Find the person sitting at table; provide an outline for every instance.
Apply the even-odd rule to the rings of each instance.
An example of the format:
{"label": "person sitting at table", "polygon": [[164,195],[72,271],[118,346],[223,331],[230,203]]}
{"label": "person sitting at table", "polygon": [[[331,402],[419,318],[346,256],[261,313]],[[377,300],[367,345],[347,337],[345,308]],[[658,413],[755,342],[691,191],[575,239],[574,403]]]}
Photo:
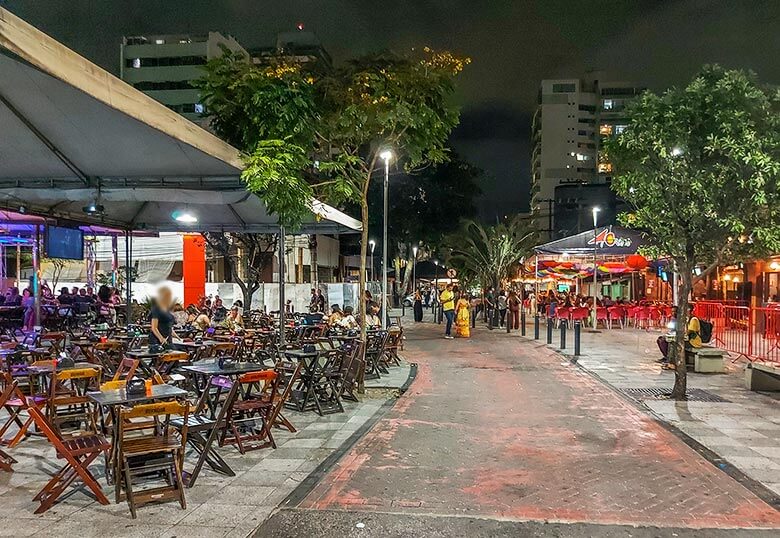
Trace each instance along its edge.
{"label": "person sitting at table", "polygon": [[175,320],[171,310],[173,303],[171,290],[167,287],[163,286],[159,290],[150,312],[150,316],[151,328],[149,334],[149,344],[166,346],[171,344],[173,340],[176,336],[173,330]]}
{"label": "person sitting at table", "polygon": [[56,298],[60,305],[68,305],[73,303],[73,297],[70,293],[68,287],[62,287],[60,293],[60,295]]}
{"label": "person sitting at table", "polygon": [[232,332],[235,333],[243,332],[244,329],[243,318],[237,306],[233,306],[225,319],[221,324],[222,327],[226,328]]}
{"label": "person sitting at table", "polygon": [[367,327],[375,329],[381,327],[381,320],[379,316],[379,312],[380,308],[378,303],[372,301],[368,304],[367,313],[367,317],[366,321]]}
{"label": "person sitting at table", "polygon": [[211,318],[213,323],[220,323],[226,319],[228,312],[226,307],[224,307],[222,299],[217,295],[214,300],[212,310],[212,314]]}
{"label": "person sitting at table", "polygon": [[180,303],[175,303],[171,309],[175,322],[176,326],[182,326],[186,324],[189,317],[187,312]]}
{"label": "person sitting at table", "polygon": [[17,287],[9,287],[5,295],[5,306],[22,306],[22,298],[19,294],[19,291]]}
{"label": "person sitting at table", "polygon": [[21,300],[21,306],[25,308],[24,315],[24,323],[23,330],[32,330],[35,322],[35,299],[30,289],[25,287]]}
{"label": "person sitting at table", "polygon": [[187,318],[186,323],[194,326],[202,331],[210,327],[211,321],[207,315],[199,311],[194,305],[190,305],[187,310]]}
{"label": "person sitting at table", "polygon": [[331,307],[331,314],[327,317],[327,321],[328,325],[332,327],[337,326],[339,322],[343,319],[343,314],[339,305],[334,303]]}
{"label": "person sitting at table", "polygon": [[337,322],[337,326],[342,329],[349,330],[356,329],[358,326],[356,319],[353,313],[353,309],[350,305],[343,308],[343,314],[341,319]]}
{"label": "person sitting at table", "polygon": [[81,303],[90,304],[94,302],[94,298],[90,296],[85,288],[78,289],[78,295],[74,298],[73,303]]}

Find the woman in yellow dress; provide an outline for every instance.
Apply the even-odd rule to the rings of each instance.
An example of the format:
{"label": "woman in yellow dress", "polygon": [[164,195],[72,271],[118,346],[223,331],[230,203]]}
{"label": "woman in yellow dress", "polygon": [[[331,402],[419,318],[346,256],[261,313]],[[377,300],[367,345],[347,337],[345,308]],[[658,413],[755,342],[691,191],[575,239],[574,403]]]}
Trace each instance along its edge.
{"label": "woman in yellow dress", "polygon": [[463,293],[459,297],[458,301],[456,303],[456,333],[458,337],[465,338],[469,338],[470,336],[471,315],[470,310],[470,303],[467,294]]}

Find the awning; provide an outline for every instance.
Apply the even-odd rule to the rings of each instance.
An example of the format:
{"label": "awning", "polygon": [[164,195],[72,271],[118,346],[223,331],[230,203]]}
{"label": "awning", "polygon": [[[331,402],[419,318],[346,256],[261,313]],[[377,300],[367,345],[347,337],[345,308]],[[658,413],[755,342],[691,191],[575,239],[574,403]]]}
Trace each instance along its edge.
{"label": "awning", "polygon": [[640,232],[616,226],[610,226],[602,228],[593,229],[571,236],[534,247],[535,252],[539,254],[551,254],[575,256],[592,256],[595,248],[600,256],[608,256],[613,255],[617,256],[635,254],[644,241]]}
{"label": "awning", "polygon": [[[72,51],[0,7],[0,198],[0,207],[16,212],[21,206],[30,214],[118,228],[157,231],[241,231],[261,233],[278,231],[277,217],[269,214],[262,200],[247,191],[240,177],[243,164],[236,149]],[[312,215],[300,231],[306,233],[341,233],[361,230],[360,222],[320,202],[312,201]],[[199,222],[189,225],[174,220],[173,213],[179,210],[194,214]],[[83,208],[95,202],[104,208],[101,214],[88,214]]]}

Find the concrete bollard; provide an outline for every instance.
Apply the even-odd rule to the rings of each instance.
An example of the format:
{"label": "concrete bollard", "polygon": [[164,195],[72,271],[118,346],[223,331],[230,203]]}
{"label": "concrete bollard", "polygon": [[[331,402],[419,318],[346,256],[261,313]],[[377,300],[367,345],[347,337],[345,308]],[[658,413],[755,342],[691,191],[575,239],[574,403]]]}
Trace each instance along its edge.
{"label": "concrete bollard", "polygon": [[580,343],[581,331],[581,321],[575,321],[574,328],[574,355],[579,357],[580,353],[580,347],[581,341]]}
{"label": "concrete bollard", "polygon": [[538,312],[534,317],[534,338],[535,340],[539,340],[540,336],[540,322]]}
{"label": "concrete bollard", "polygon": [[560,333],[560,349],[562,350],[566,349],[566,335],[567,329],[565,320],[561,320]]}

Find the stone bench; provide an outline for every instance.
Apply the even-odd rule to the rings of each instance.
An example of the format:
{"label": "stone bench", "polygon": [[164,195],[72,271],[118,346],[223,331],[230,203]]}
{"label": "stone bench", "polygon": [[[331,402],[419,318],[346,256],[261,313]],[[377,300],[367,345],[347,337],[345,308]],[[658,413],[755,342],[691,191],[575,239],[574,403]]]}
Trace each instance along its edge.
{"label": "stone bench", "polygon": [[698,373],[725,373],[724,361],[728,354],[725,350],[705,344],[700,348],[693,348],[685,354],[693,357],[694,371]]}
{"label": "stone bench", "polygon": [[745,372],[745,384],[747,389],[753,391],[780,391],[780,366],[775,364],[759,362],[755,362],[747,365]]}

